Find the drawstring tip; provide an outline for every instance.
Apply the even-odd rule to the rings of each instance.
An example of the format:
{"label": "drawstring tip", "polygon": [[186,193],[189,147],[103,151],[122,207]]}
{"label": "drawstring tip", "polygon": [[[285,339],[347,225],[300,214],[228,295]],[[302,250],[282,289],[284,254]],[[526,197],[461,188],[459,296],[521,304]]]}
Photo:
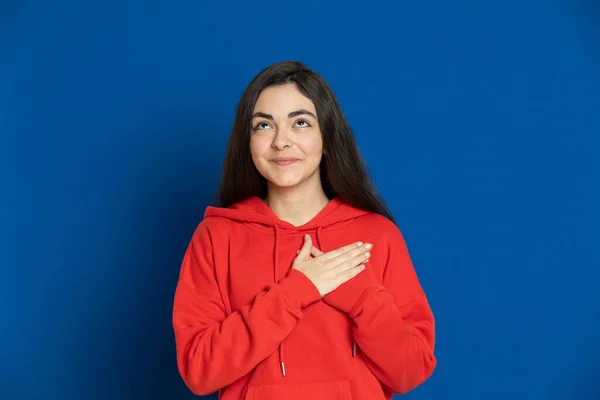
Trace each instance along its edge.
{"label": "drawstring tip", "polygon": [[354,342],[353,349],[353,357],[357,356],[356,355],[357,350],[357,346],[356,342]]}
{"label": "drawstring tip", "polygon": [[285,377],[286,375],[285,366],[284,362],[281,362],[282,376]]}

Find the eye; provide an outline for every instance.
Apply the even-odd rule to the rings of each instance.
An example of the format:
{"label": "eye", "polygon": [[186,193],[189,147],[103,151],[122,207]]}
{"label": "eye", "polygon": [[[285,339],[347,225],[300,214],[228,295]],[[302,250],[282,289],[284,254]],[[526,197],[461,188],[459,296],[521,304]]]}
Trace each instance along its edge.
{"label": "eye", "polygon": [[[296,123],[296,125],[303,128],[304,127],[308,127],[312,126],[306,121],[304,120],[298,120]],[[299,125],[300,124],[302,125]]]}
{"label": "eye", "polygon": [[270,128],[270,126],[269,124],[265,122],[262,122],[258,124],[254,127],[254,130],[262,130]]}

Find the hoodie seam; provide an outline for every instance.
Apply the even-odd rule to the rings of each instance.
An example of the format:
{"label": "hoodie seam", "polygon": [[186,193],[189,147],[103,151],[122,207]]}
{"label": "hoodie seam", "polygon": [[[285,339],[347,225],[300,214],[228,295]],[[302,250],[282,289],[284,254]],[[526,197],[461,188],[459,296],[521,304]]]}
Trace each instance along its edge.
{"label": "hoodie seam", "polygon": [[299,318],[303,316],[303,313],[301,308],[299,308],[294,304],[292,302],[284,292],[280,290],[280,294],[283,299],[290,309],[289,311],[293,311],[294,315],[298,317]]}
{"label": "hoodie seam", "polygon": [[399,310],[403,308],[414,304],[425,300],[426,302],[427,298],[426,296],[420,296],[420,297],[413,300],[410,300],[405,303],[401,305],[396,306]]}
{"label": "hoodie seam", "polygon": [[[364,216],[359,216],[359,217],[352,219],[333,224],[333,225],[324,226],[321,228],[321,232],[327,232],[331,231],[336,230],[347,225],[355,222]],[[313,230],[318,228],[319,227],[314,227],[307,230]]]}
{"label": "hoodie seam", "polygon": [[353,319],[356,315],[356,312],[359,306],[364,303],[367,297],[371,295],[372,292],[376,292],[375,293],[381,289],[384,289],[382,285],[378,285],[365,290],[364,292],[356,303],[352,308],[350,311],[349,315],[353,317]]}
{"label": "hoodie seam", "polygon": [[222,300],[221,296],[220,296],[210,293],[198,290],[194,288],[189,284],[183,280],[179,280],[177,285],[180,285],[188,289],[194,293],[198,295],[202,295],[207,296],[220,300]]}
{"label": "hoodie seam", "polygon": [[404,358],[403,363],[401,382],[401,389],[405,389],[407,385],[406,378],[407,374],[406,373],[406,366],[408,362],[409,356],[412,352],[411,345],[412,347],[413,337],[413,327],[410,325],[408,325],[409,334],[408,337],[408,341],[407,350]]}

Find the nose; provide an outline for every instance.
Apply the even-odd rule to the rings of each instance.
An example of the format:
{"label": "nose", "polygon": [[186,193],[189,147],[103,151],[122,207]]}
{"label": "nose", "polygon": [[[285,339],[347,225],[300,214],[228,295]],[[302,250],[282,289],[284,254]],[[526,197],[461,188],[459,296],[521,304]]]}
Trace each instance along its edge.
{"label": "nose", "polygon": [[276,150],[284,150],[292,147],[293,143],[292,136],[291,132],[290,132],[285,129],[277,129],[275,136],[272,143],[272,148]]}

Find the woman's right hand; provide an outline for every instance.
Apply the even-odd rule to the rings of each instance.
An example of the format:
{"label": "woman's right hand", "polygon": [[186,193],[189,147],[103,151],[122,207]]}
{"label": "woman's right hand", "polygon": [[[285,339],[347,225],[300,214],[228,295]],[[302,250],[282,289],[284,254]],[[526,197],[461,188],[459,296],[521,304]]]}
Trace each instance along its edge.
{"label": "woman's right hand", "polygon": [[323,297],[347,281],[353,278],[363,271],[365,267],[364,264],[369,259],[370,255],[369,251],[372,247],[371,243],[364,244],[360,242],[354,243],[326,253],[311,258],[312,242],[309,235],[305,235],[305,241],[294,262],[292,268],[297,270],[305,274],[317,288]]}

